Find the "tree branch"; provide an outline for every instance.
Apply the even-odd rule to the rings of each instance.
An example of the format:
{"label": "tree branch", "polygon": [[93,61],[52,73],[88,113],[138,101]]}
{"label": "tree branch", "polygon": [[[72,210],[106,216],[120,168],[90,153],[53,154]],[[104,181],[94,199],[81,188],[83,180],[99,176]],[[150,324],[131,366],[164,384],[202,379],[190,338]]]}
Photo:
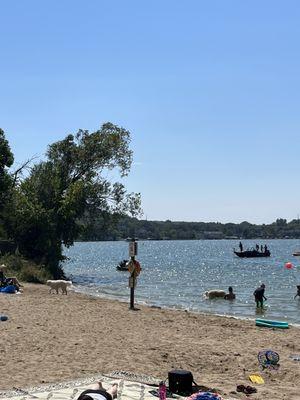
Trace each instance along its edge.
{"label": "tree branch", "polygon": [[33,157],[29,159],[22,163],[22,165],[16,170],[12,173],[13,179],[13,185],[14,187],[20,175],[22,175],[22,174],[24,170],[28,170],[30,167],[30,165],[33,161],[34,160],[38,158],[38,156],[33,156]]}

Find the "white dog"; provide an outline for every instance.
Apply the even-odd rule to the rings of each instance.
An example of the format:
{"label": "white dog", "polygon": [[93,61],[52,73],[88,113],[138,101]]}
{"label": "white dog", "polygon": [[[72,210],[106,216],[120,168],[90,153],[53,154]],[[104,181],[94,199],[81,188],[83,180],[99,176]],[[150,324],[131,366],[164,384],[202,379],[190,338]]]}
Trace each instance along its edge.
{"label": "white dog", "polygon": [[56,290],[57,295],[59,293],[59,289],[61,289],[63,294],[67,294],[67,287],[69,287],[73,284],[72,283],[71,281],[59,280],[47,280],[46,284],[51,287],[50,288],[49,293],[53,292],[52,291],[52,290]]}
{"label": "white dog", "polygon": [[205,296],[209,299],[220,298],[224,298],[224,297],[226,294],[226,292],[222,290],[210,290],[205,292]]}

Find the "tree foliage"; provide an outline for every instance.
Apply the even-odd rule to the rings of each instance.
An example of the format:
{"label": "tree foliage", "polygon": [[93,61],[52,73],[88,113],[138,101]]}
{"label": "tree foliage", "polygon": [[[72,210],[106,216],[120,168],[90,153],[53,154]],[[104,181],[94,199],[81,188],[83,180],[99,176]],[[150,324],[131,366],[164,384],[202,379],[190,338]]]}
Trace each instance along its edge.
{"label": "tree foliage", "polygon": [[13,155],[10,149],[8,142],[5,137],[4,131],[0,128],[0,210],[3,208],[8,198],[12,185],[12,178],[8,172],[8,168],[12,165],[14,160]]}
{"label": "tree foliage", "polygon": [[[92,225],[85,225],[85,229],[81,233],[81,240],[116,240],[123,239],[134,236],[142,240],[148,239],[155,240],[163,240],[167,239],[172,240],[201,239],[235,239],[239,238],[243,239],[270,238],[300,238],[300,220],[296,219],[289,222],[283,219],[277,219],[276,222],[266,225],[265,224],[259,225],[249,223],[245,221],[239,224],[229,223],[224,224],[216,222],[188,222],[172,221],[168,220],[164,221],[155,221],[141,220],[134,218],[124,217],[111,223],[105,225],[102,217],[98,217]],[[107,228],[103,229],[104,224]]]}
{"label": "tree foliage", "polygon": [[17,187],[12,200],[14,210],[7,222],[7,230],[9,234],[17,243],[21,252],[28,257],[46,265],[54,277],[62,276],[63,272],[59,265],[63,258],[62,245],[70,246],[78,236],[81,230],[80,220],[90,218],[102,214],[123,214],[127,213],[134,216],[140,212],[140,194],[127,193],[123,184],[119,182],[112,182],[106,178],[106,172],[117,168],[122,178],[129,173],[132,161],[132,152],[129,147],[130,141],[130,131],[107,122],[99,130],[91,133],[85,130],[79,130],[76,135],[69,135],[64,139],[49,146],[45,160],[34,165],[30,173]]}

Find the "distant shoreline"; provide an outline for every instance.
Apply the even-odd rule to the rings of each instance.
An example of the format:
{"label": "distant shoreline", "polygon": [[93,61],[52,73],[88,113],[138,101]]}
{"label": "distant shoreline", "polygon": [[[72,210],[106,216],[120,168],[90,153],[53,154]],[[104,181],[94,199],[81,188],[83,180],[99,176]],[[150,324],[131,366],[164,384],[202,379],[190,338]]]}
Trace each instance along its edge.
{"label": "distant shoreline", "polygon": [[245,240],[249,239],[254,240],[281,239],[300,239],[300,219],[294,219],[289,222],[285,219],[279,218],[271,224],[253,224],[246,221],[239,223],[201,222],[167,221],[153,221],[127,217],[124,216],[116,221],[111,221],[108,223],[99,217],[94,226],[89,228],[79,239],[86,241],[105,240],[123,240],[130,239],[133,235],[141,240],[193,240],[210,239],[214,240],[227,238],[229,240]]}
{"label": "distant shoreline", "polygon": [[[223,238],[207,239],[209,238],[203,239],[200,238],[198,239],[193,238],[189,239],[151,239],[135,238],[136,241],[224,241],[246,241],[244,242],[251,241],[256,241],[258,242],[276,240],[281,240],[285,241],[290,240],[296,240],[300,239],[300,238],[296,237],[288,238],[282,238],[278,237],[270,238],[257,238],[253,237],[255,238],[234,238],[236,239],[230,238]],[[126,239],[108,239],[104,240],[75,240],[74,243],[83,243],[90,242],[94,243],[99,242],[128,242],[128,240]],[[300,248],[300,242],[298,247]],[[238,242],[236,246],[238,247]]]}

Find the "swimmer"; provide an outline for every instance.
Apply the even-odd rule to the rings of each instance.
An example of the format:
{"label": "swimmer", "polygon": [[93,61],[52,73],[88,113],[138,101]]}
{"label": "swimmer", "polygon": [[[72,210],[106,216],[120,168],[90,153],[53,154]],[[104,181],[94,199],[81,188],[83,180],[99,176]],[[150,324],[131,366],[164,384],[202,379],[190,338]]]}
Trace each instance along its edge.
{"label": "swimmer", "polygon": [[233,288],[231,286],[228,288],[228,292],[230,292],[224,296],[224,299],[227,300],[233,300],[237,297],[236,296],[233,292]]}

